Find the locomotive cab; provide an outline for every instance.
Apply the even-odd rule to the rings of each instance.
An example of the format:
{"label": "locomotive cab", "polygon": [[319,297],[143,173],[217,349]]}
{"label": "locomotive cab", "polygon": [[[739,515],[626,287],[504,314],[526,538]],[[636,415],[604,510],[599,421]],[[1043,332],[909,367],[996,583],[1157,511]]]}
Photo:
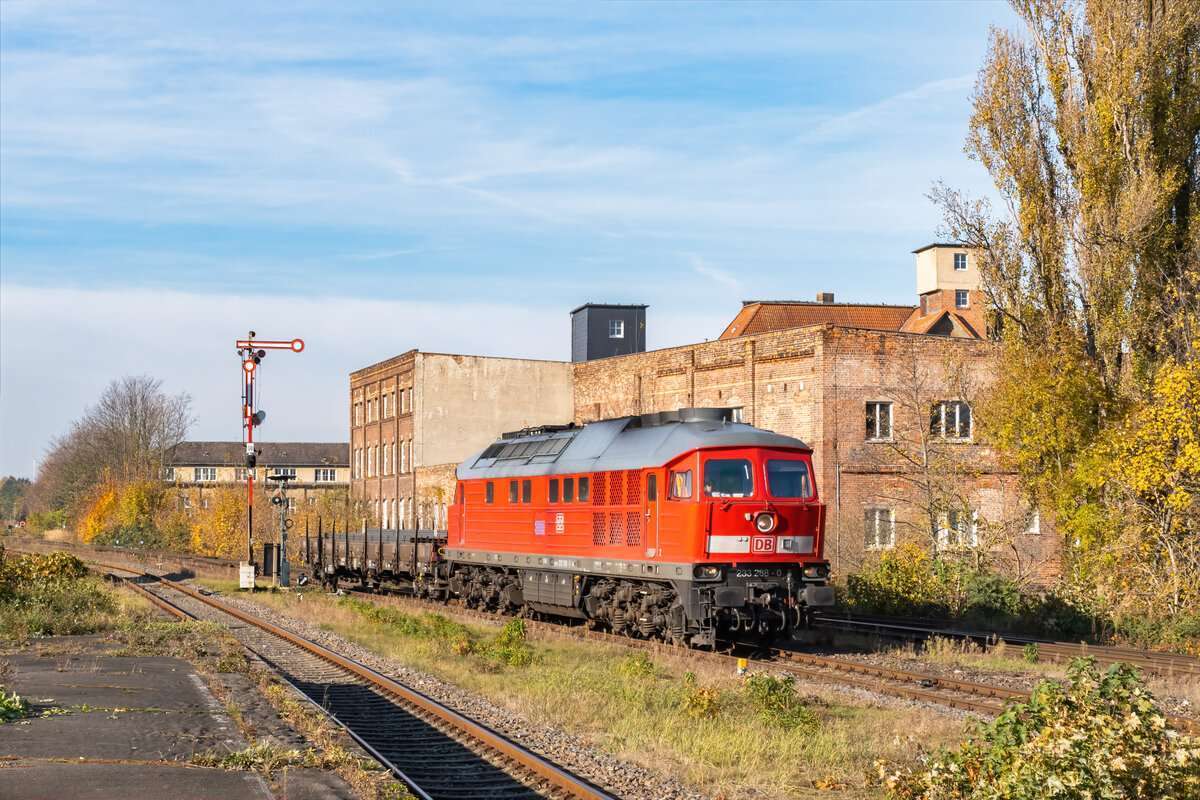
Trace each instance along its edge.
{"label": "locomotive cab", "polygon": [[678,505],[680,517],[692,516],[679,529],[695,532],[693,540],[682,542],[686,556],[694,560],[693,581],[688,590],[689,611],[695,616],[707,616],[717,621],[717,638],[733,638],[749,632],[767,640],[793,629],[806,627],[812,607],[833,604],[833,588],[827,585],[829,566],[821,556],[825,509],[818,499],[812,477],[811,453],[804,449],[759,447],[704,449],[680,459],[669,468],[670,501]]}

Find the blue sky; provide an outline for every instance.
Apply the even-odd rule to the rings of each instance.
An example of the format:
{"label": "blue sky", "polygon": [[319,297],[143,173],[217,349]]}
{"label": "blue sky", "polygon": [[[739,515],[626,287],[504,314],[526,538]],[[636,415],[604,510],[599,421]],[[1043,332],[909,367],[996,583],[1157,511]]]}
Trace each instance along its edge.
{"label": "blue sky", "polygon": [[189,392],[197,418],[192,439],[239,439],[239,370],[233,342],[253,328],[262,338],[307,340],[305,353],[269,356],[263,374],[264,440],[346,440],[348,372],[415,347],[428,351],[567,360],[570,310],[585,302],[648,302],[648,343],[652,350],[716,337],[746,299],[811,299],[822,290],[842,301],[914,303],[914,248],[936,239],[939,214],[924,196],[935,179],[982,196],[991,188],[985,172],[962,154],[972,88],[992,23],[1012,27],[1013,13],[1001,2],[706,2],[202,3],[4,0],[0,16],[0,473],[30,476],[50,439],[64,432],[110,380],[128,373],[157,376],[168,393]]}

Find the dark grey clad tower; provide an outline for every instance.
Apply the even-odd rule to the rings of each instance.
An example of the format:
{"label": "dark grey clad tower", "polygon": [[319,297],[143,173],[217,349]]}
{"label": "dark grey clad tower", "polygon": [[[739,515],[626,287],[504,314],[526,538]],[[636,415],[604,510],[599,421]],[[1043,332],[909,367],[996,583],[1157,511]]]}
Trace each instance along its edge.
{"label": "dark grey clad tower", "polygon": [[572,329],[572,362],[577,363],[628,354],[646,352],[645,333],[646,305],[593,304],[588,303],[571,311]]}

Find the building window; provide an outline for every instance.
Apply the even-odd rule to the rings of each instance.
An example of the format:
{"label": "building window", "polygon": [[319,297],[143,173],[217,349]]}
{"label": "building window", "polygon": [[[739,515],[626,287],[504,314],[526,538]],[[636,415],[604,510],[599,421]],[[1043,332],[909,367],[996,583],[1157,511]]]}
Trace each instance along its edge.
{"label": "building window", "polygon": [[195,482],[211,482],[216,480],[216,468],[202,468],[198,467],[194,469],[194,478]]}
{"label": "building window", "polygon": [[383,446],[382,463],[381,474],[385,475],[389,474],[389,445],[385,443]]}
{"label": "building window", "polygon": [[388,415],[388,395],[384,394],[382,398],[382,417],[387,419]]}
{"label": "building window", "polygon": [[624,338],[624,320],[609,320],[609,338]]}
{"label": "building window", "polygon": [[372,477],[374,473],[374,447],[367,447],[367,454],[366,477]]}
{"label": "building window", "polygon": [[174,467],[165,467],[162,472],[163,480],[170,481],[174,481]]}
{"label": "building window", "polygon": [[968,290],[955,290],[955,304],[957,308],[967,308],[969,304],[969,294]]}
{"label": "building window", "polygon": [[271,474],[278,476],[288,476],[294,479],[297,475],[297,471],[296,468],[274,468]]}
{"label": "building window", "polygon": [[361,403],[356,403],[354,406],[354,423],[356,426],[361,425]]}
{"label": "building window", "polygon": [[1031,509],[1027,514],[1025,519],[1026,523],[1024,533],[1027,535],[1040,535],[1040,512],[1036,509]]}
{"label": "building window", "polygon": [[890,441],[892,437],[892,402],[867,402],[866,407],[866,439],[870,441]]}
{"label": "building window", "polygon": [[331,483],[336,481],[336,468],[318,468],[314,470],[314,482],[319,483]]}
{"label": "building window", "polygon": [[864,525],[865,547],[869,550],[893,549],[895,542],[895,510],[884,508],[866,508],[864,512]]}
{"label": "building window", "polygon": [[967,253],[955,253],[953,257],[953,267],[955,271],[967,271]]}
{"label": "building window", "polygon": [[235,468],[234,480],[237,482],[245,481],[247,478],[248,468]]}
{"label": "building window", "polygon": [[958,401],[944,401],[934,404],[931,414],[930,431],[932,435],[949,439],[964,440],[970,440],[972,436],[972,422],[970,406],[966,402]]}
{"label": "building window", "polygon": [[956,549],[966,547],[974,547],[978,545],[976,513],[953,508],[943,516],[938,533],[938,546],[943,549]]}
{"label": "building window", "polygon": [[408,446],[407,442],[403,441],[402,440],[400,448],[400,466],[399,471],[403,473],[407,472],[407,456]]}

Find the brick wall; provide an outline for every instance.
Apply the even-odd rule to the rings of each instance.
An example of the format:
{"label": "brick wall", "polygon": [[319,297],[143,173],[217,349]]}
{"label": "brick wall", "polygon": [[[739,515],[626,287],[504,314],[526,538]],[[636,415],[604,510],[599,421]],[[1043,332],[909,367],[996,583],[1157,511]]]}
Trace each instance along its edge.
{"label": "brick wall", "polygon": [[[930,543],[928,494],[961,498],[963,508],[978,517],[974,530],[980,541],[979,554],[1023,574],[1053,572],[1057,552],[1053,533],[1044,522],[1038,534],[1025,534],[1030,522],[1021,501],[1016,476],[1005,470],[994,453],[971,437],[963,441],[930,440],[930,406],[943,401],[975,402],[986,390],[994,370],[995,344],[980,341],[833,327],[826,325],[773,332],[579,364],[575,368],[576,423],[688,407],[742,407],[745,422],[803,440],[813,448],[819,491],[828,508],[826,552],[841,573],[854,570],[868,555],[864,521],[867,508],[887,508],[895,515],[895,542],[910,538]],[[893,413],[891,442],[868,442],[866,435],[866,403],[890,402]],[[933,468],[915,468],[926,456],[935,458]]]}

